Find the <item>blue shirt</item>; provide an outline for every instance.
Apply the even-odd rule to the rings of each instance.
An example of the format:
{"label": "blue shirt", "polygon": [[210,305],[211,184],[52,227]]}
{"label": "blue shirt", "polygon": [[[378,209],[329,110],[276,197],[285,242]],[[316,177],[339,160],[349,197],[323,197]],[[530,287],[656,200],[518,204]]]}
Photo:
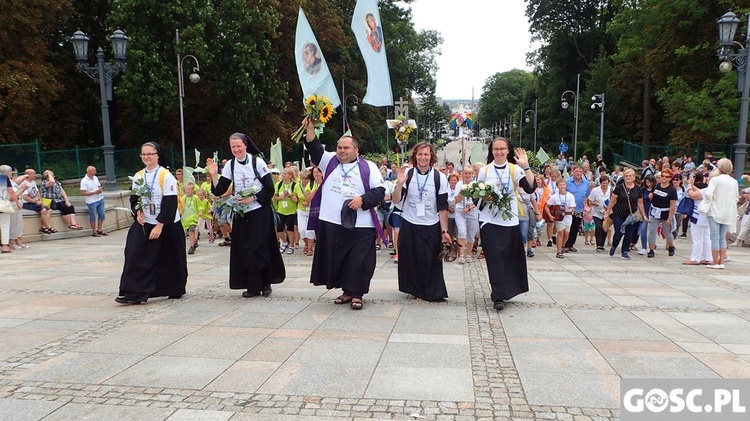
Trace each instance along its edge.
{"label": "blue shirt", "polygon": [[584,178],[582,178],[580,183],[576,184],[572,176],[566,180],[567,192],[571,193],[575,198],[576,206],[574,211],[581,212],[584,210],[584,200],[588,197],[589,193],[589,186],[588,181]]}

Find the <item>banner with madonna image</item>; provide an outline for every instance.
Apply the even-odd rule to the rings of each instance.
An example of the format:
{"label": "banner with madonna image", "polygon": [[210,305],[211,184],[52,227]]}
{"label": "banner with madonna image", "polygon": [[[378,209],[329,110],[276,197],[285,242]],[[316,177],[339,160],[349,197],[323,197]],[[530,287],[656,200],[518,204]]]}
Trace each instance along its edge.
{"label": "banner with madonna image", "polygon": [[303,100],[314,94],[328,98],[335,109],[341,104],[337,90],[322,52],[310,25],[302,8],[300,8],[297,22],[295,44],[295,57],[298,74],[303,94]]}
{"label": "banner with madonna image", "polygon": [[353,14],[351,26],[356,38],[367,69],[367,90],[362,102],[375,106],[393,106],[393,98],[382,27],[376,0],[358,0]]}

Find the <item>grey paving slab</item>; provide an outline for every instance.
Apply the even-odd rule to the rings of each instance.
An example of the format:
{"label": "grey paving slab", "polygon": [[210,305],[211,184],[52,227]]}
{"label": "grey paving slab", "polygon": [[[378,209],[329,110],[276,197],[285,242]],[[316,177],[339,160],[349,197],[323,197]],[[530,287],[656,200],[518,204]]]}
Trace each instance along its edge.
{"label": "grey paving slab", "polygon": [[508,336],[508,340],[515,364],[520,371],[540,371],[550,373],[558,373],[563,377],[571,373],[584,373],[613,375],[617,374],[595,347],[586,339],[531,338],[517,338]]}
{"label": "grey paving slab", "polygon": [[584,336],[577,326],[572,322],[568,316],[563,310],[559,309],[521,308],[509,308],[507,312],[503,311],[500,315],[506,335],[510,337],[543,337],[566,338],[583,338]]}
{"label": "grey paving slab", "polygon": [[159,351],[157,355],[208,358],[231,359],[239,359],[264,339],[264,335],[256,335],[254,329],[216,326],[205,326],[177,340]]}
{"label": "grey paving slab", "polygon": [[670,312],[669,315],[682,323],[714,341],[718,343],[727,343],[750,344],[750,321],[741,318],[731,314],[718,314],[680,313]]}
{"label": "grey paving slab", "polygon": [[375,366],[361,366],[338,364],[318,364],[285,363],[257,390],[258,393],[271,394],[282,394],[308,396],[322,396],[338,398],[362,398],[374,370]]}
{"label": "grey paving slab", "polygon": [[304,341],[304,339],[296,338],[266,338],[257,345],[242,358],[244,360],[273,362],[282,362],[288,359]]}
{"label": "grey paving slab", "polygon": [[639,319],[630,312],[626,311],[586,310],[566,310],[565,312],[580,330],[589,338],[604,339],[656,340],[666,340],[666,338],[655,330]]}
{"label": "grey paving slab", "polygon": [[80,346],[76,350],[80,352],[87,352],[121,354],[130,354],[151,355],[191,333],[197,330],[199,326],[132,324],[121,328],[113,330],[99,338]]}
{"label": "grey paving slab", "polygon": [[111,385],[122,385],[148,387],[178,388],[202,389],[232,365],[233,361],[229,360],[202,358],[155,356],[146,358],[103,383]]}
{"label": "grey paving slab", "polygon": [[411,317],[400,317],[396,323],[393,330],[394,333],[415,333],[459,335],[468,334],[467,321],[458,319]]}
{"label": "grey paving slab", "polygon": [[671,342],[661,341],[632,341],[610,340],[591,340],[595,347],[620,376],[627,377],[674,378],[714,378],[718,375],[693,355],[684,351],[678,346]]}
{"label": "grey paving slab", "polygon": [[619,392],[620,377],[616,375],[581,373],[570,373],[562,376],[557,373],[552,373],[527,370],[519,372],[524,391],[530,405],[560,406],[570,406],[592,408],[619,408]]}
{"label": "grey paving slab", "polygon": [[687,326],[664,312],[650,311],[634,311],[633,314],[663,335],[673,341],[705,342],[709,342],[710,340],[695,330]]}
{"label": "grey paving slab", "polygon": [[234,414],[234,412],[230,411],[202,410],[188,409],[178,409],[170,416],[165,421],[228,421]]}
{"label": "grey paving slab", "polygon": [[157,421],[164,420],[175,411],[173,409],[148,407],[104,405],[69,403],[43,419],[46,421],[68,421],[72,420],[91,421],[99,421],[103,420],[112,421],[122,421],[145,420]]}
{"label": "grey paving slab", "polygon": [[469,345],[469,337],[462,335],[443,335],[421,334],[416,334],[394,333],[390,335],[389,342],[419,343],[434,344],[446,344]]}
{"label": "grey paving slab", "polygon": [[378,364],[381,367],[398,367],[407,366],[417,368],[434,368],[439,370],[444,368],[459,369],[470,369],[471,367],[469,346],[458,344],[439,344],[396,342],[390,342],[386,345]]}
{"label": "grey paving slab", "polygon": [[18,379],[53,382],[96,384],[102,383],[144,359],[143,355],[122,355],[91,353],[82,353],[68,352],[34,366],[17,374],[14,378]]}
{"label": "grey paving slab", "polygon": [[365,398],[386,399],[400,399],[442,401],[446,400],[457,401],[474,401],[472,371],[468,369],[442,368],[438,369],[432,368],[419,368],[408,366],[400,367],[378,367],[375,372],[365,394]]}
{"label": "grey paving slab", "polygon": [[205,389],[212,391],[223,391],[247,393],[254,393],[281,365],[281,363],[273,362],[251,361],[237,361],[208,385]]}
{"label": "grey paving slab", "polygon": [[213,321],[212,324],[221,326],[244,327],[273,328],[280,328],[294,317],[294,313],[266,313],[258,311],[246,311],[238,310]]}
{"label": "grey paving slab", "polygon": [[305,341],[286,361],[290,364],[328,364],[332,365],[373,367],[378,364],[386,342],[366,341],[353,339],[349,340],[332,340],[312,339],[312,338]]}
{"label": "grey paving slab", "polygon": [[35,421],[40,420],[47,415],[53,412],[64,405],[64,402],[56,402],[33,400],[27,400],[7,398],[0,400],[0,416],[11,416],[13,421]]}

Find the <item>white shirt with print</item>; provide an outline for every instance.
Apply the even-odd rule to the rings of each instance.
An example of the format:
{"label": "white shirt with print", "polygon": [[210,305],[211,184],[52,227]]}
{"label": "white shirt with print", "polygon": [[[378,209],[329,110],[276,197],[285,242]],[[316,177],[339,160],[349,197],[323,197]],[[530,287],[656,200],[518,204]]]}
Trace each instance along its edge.
{"label": "white shirt with print", "polygon": [[[344,201],[365,194],[364,186],[361,177],[357,161],[346,164],[339,163],[337,166],[325,180],[323,185],[320,214],[319,219],[328,222],[341,225],[341,210]],[[370,170],[369,182],[371,190],[379,187],[385,188],[378,168],[373,162],[365,161]],[[364,210],[360,207],[357,211],[356,228],[374,228],[375,226],[369,210]],[[324,152],[319,167],[326,170],[331,159],[335,159],[335,154],[331,152]]]}
{"label": "white shirt with print", "polygon": [[[153,170],[144,170],[144,172],[138,172],[133,178],[132,188],[136,189],[136,181],[143,178],[145,184],[148,188],[150,192],[150,197],[142,197],[143,206],[142,210],[145,222],[154,225],[158,224],[157,217],[161,211],[161,203],[164,196],[177,196],[177,180],[168,170],[162,167],[158,167]],[[159,181],[159,172],[166,171],[163,182],[163,188]],[[180,220],[179,212],[175,210],[174,223]],[[152,208],[151,204],[155,205]]]}
{"label": "white shirt with print", "polygon": [[[234,178],[232,175],[231,161],[226,163],[223,168],[221,176],[233,181],[235,195],[244,190],[253,187],[259,192],[263,189],[260,179],[256,177],[255,172],[252,167],[252,157],[249,153],[247,156],[247,163],[243,164],[235,160],[234,171]],[[256,157],[256,168],[260,177],[261,178],[268,174],[269,170],[264,160]],[[261,208],[261,204],[254,200],[252,203],[244,206],[244,212],[249,212]]]}

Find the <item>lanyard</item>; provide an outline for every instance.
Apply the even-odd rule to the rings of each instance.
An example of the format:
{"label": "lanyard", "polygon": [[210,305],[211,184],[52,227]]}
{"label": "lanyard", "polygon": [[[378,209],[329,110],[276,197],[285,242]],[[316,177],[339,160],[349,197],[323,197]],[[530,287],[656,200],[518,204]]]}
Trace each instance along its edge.
{"label": "lanyard", "polygon": [[[154,177],[153,177],[148,191],[150,196],[153,194],[153,189],[154,183],[158,175],[159,171],[161,167],[159,166],[158,166],[154,173]],[[144,180],[147,184],[146,176],[147,172],[148,171],[144,170]]]}
{"label": "lanyard", "polygon": [[346,170],[343,164],[344,163],[340,163],[340,169],[342,174],[342,178],[344,179],[349,178],[349,173],[355,168],[359,165],[357,164],[359,163],[355,162],[352,167],[351,166],[349,170]]}
{"label": "lanyard", "polygon": [[503,182],[503,178],[501,173],[497,170],[499,169],[493,165],[493,167],[500,183],[501,187],[504,192],[508,193],[508,185],[507,185]]}
{"label": "lanyard", "polygon": [[417,186],[419,191],[420,201],[423,199],[423,195],[425,191],[427,181],[429,178],[430,173],[432,170],[431,166],[428,171],[425,175],[424,183],[423,183],[421,187],[420,188],[419,181],[419,173],[415,167],[414,171],[417,171]]}

